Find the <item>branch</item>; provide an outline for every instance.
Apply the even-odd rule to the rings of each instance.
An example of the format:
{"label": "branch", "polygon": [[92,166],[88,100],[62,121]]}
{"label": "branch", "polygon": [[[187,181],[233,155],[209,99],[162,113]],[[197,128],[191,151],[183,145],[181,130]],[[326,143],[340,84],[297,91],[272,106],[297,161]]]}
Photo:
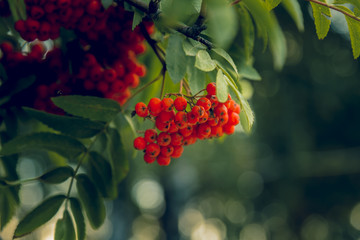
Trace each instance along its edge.
{"label": "branch", "polygon": [[123,0],[126,2],[131,5],[147,14],[150,17],[155,20],[162,20],[163,23],[167,23],[167,26],[176,31],[181,33],[186,36],[195,40],[203,44],[209,49],[214,48],[214,47],[213,43],[199,35],[206,27],[202,24],[204,20],[199,20],[199,22],[203,25],[201,26],[196,25],[192,27],[191,27],[179,22],[171,23],[174,22],[169,19],[162,13],[158,10],[158,6],[159,0],[152,0],[149,5],[150,5],[150,9],[148,5],[143,2],[139,0]]}
{"label": "branch", "polygon": [[343,14],[349,17],[354,19],[355,20],[360,22],[360,18],[357,17],[337,7],[332,5],[327,4],[317,0],[304,0],[307,1],[312,2],[326,7],[330,8]]}

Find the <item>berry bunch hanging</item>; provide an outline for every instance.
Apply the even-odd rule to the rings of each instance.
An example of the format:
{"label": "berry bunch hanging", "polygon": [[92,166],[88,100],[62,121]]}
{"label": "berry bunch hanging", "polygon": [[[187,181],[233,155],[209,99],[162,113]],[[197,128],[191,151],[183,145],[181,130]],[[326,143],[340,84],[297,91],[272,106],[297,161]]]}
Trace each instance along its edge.
{"label": "berry bunch hanging", "polygon": [[[131,89],[138,87],[141,77],[146,75],[146,67],[137,61],[137,55],[144,53],[146,49],[143,34],[138,27],[132,30],[133,13],[125,11],[122,6],[115,4],[106,9],[102,5],[100,0],[77,0],[73,1],[65,0],[49,1],[25,0],[28,19],[15,22],[15,28],[20,34],[24,40],[29,42],[37,39],[41,41],[58,38],[60,27],[73,30],[77,37],[67,53],[63,52],[57,47],[47,52],[43,44],[32,44],[31,51],[27,53],[17,50],[10,42],[4,42],[0,47],[4,55],[0,60],[10,74],[12,81],[17,81],[22,78],[32,75],[36,75],[36,82],[29,92],[30,97],[25,104],[38,109],[53,113],[61,114],[60,110],[51,101],[51,97],[70,94],[89,95],[108,98],[112,99],[123,105],[131,95]],[[154,25],[149,22],[143,22],[143,30],[150,34],[154,31]],[[19,73],[15,70],[20,67],[26,70]]]}
{"label": "berry bunch hanging", "polygon": [[160,165],[169,165],[172,158],[178,158],[182,155],[184,146],[193,144],[199,139],[217,138],[223,136],[223,134],[230,134],[234,133],[235,127],[240,121],[240,107],[229,95],[228,100],[224,103],[219,102],[216,96],[216,87],[215,83],[211,83],[206,86],[207,95],[203,96],[194,96],[186,98],[175,93],[176,98],[166,97],[162,99],[156,98],[152,98],[147,105],[142,102],[138,102],[135,107],[135,114],[142,118],[154,120],[156,129],[148,129],[144,132],[144,136],[137,137],[134,141],[134,148],[138,150],[144,150],[144,160],[148,163],[152,163],[156,161]]}

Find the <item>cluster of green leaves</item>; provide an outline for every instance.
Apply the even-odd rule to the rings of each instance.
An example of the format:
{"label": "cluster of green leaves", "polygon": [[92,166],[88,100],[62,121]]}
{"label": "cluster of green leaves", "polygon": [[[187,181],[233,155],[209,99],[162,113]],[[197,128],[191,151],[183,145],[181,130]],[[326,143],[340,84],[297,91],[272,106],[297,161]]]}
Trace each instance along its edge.
{"label": "cluster of green leaves", "polygon": [[[39,181],[45,184],[59,184],[69,179],[69,188],[67,193],[49,197],[28,213],[23,218],[19,223],[14,234],[14,239],[30,233],[50,220],[59,210],[63,208],[63,217],[57,221],[55,232],[55,239],[78,240],[85,239],[85,218],[89,222],[92,228],[97,229],[103,224],[106,216],[104,199],[114,199],[118,196],[117,185],[126,177],[129,167],[120,133],[121,127],[115,125],[116,120],[120,115],[121,110],[117,102],[107,99],[85,96],[60,96],[52,99],[54,103],[72,116],[60,116],[24,107],[23,109],[27,115],[48,126],[50,130],[45,132],[38,132],[16,136],[10,140],[2,139],[2,147],[0,151],[1,163],[5,167],[6,173],[0,180],[0,220],[1,230],[15,213],[16,207],[19,203],[18,190],[20,184],[30,181]],[[15,167],[7,165],[13,164],[18,157],[30,150],[43,150],[56,153],[67,159],[67,164],[63,166],[58,166],[36,178],[24,180],[17,180],[18,176],[14,173]],[[70,196],[72,185],[76,182],[77,196]],[[4,136],[9,129],[8,124],[4,124]],[[6,120],[9,116],[4,114],[0,117]],[[84,169],[83,173],[79,173],[80,168]],[[70,164],[76,164],[75,170]]]}
{"label": "cluster of green leaves", "polygon": [[[324,39],[327,35],[330,28],[331,20],[331,14],[329,6],[330,6],[335,10],[343,13],[345,17],[348,26],[351,43],[354,59],[358,58],[360,55],[360,2],[356,0],[335,0],[332,5],[327,4],[327,0],[319,0],[316,2],[311,2],[316,30],[319,39]],[[326,4],[324,5],[318,4],[318,2]],[[351,9],[347,7],[350,5]]]}

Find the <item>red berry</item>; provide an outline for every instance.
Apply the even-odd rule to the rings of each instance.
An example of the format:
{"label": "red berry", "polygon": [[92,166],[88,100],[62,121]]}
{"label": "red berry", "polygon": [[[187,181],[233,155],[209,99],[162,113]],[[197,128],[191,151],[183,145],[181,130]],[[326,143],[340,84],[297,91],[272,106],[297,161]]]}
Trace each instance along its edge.
{"label": "red berry", "polygon": [[188,119],[187,123],[190,125],[194,125],[198,123],[199,119],[199,118],[195,116],[193,112],[188,112],[187,115],[187,119]]}
{"label": "red berry", "polygon": [[104,69],[99,65],[94,66],[91,70],[90,68],[90,76],[91,80],[93,80],[95,82],[102,80]]}
{"label": "red berry", "polygon": [[209,95],[208,98],[209,99],[211,103],[211,107],[214,108],[219,104],[218,100],[216,96],[217,95]]}
{"label": "red berry", "polygon": [[216,85],[213,81],[212,83],[209,83],[206,88],[208,94],[211,95],[216,95]]}
{"label": "red berry", "polygon": [[183,151],[183,146],[174,146],[174,150],[172,154],[171,155],[172,158],[178,158],[182,155]]}
{"label": "red berry", "polygon": [[201,124],[200,124],[197,129],[198,136],[199,134],[200,136],[205,138],[209,136],[211,133],[211,128],[209,124],[205,123]]}
{"label": "red berry", "polygon": [[153,98],[149,101],[148,108],[148,109],[151,115],[153,116],[157,116],[162,110],[161,104],[161,100],[158,98]]}
{"label": "red berry", "polygon": [[199,123],[204,123],[208,121],[209,116],[208,112],[205,112],[201,118],[199,119]]}
{"label": "red berry", "polygon": [[197,102],[196,105],[201,106],[203,107],[205,111],[208,111],[211,107],[211,102],[208,98],[204,97],[200,98]]}
{"label": "red berry", "polygon": [[170,145],[166,146],[162,146],[160,152],[162,156],[166,156],[167,157],[171,156],[172,152],[173,154],[174,148],[174,147]]}
{"label": "red berry", "polygon": [[87,67],[91,67],[97,64],[97,61],[94,55],[89,53],[85,54],[83,61],[83,65]]}
{"label": "red berry", "polygon": [[233,134],[235,130],[235,126],[230,124],[227,124],[223,126],[223,132],[229,135]]}
{"label": "red berry", "polygon": [[32,6],[30,12],[31,17],[34,19],[39,19],[43,16],[45,12],[44,12],[43,8],[42,8],[38,6]]}
{"label": "red berry", "polygon": [[220,126],[213,126],[215,127],[211,127],[211,132],[210,136],[213,137],[221,137],[223,134],[223,128]]}
{"label": "red berry", "polygon": [[233,112],[236,112],[234,113],[240,114],[241,110],[240,105],[236,103],[235,102]]}
{"label": "red berry", "polygon": [[232,125],[236,125],[239,124],[240,120],[240,117],[238,113],[232,112],[229,114],[229,118],[228,123]]}
{"label": "red berry", "polygon": [[144,65],[140,65],[136,67],[135,72],[139,77],[144,77],[146,74],[146,67]]}
{"label": "red berry", "polygon": [[139,84],[140,81],[138,76],[136,74],[132,73],[128,74],[127,74],[124,79],[125,83],[132,88],[136,88]]}
{"label": "red berry", "polygon": [[215,116],[217,117],[210,117],[208,120],[208,124],[213,127],[213,126],[217,126],[219,122],[219,117]]}
{"label": "red berry", "polygon": [[137,115],[141,117],[145,117],[148,116],[149,113],[147,108],[146,104],[142,102],[138,102],[135,106],[135,110]]}
{"label": "red berry", "polygon": [[154,163],[152,162],[156,161],[156,157],[151,157],[150,155],[146,154],[144,156],[144,161],[149,164]]}
{"label": "red berry", "polygon": [[187,137],[191,135],[193,131],[193,126],[189,125],[188,126],[184,128],[179,130],[180,134],[184,137]]}
{"label": "red berry", "polygon": [[157,143],[161,146],[167,146],[169,145],[171,141],[171,137],[168,133],[162,132],[158,135],[157,139]]}
{"label": "red berry", "polygon": [[146,148],[147,144],[145,140],[145,138],[140,136],[140,137],[135,138],[134,143],[134,148],[138,150],[144,150]]}
{"label": "red berry", "polygon": [[107,82],[103,81],[99,81],[96,86],[97,90],[104,94],[107,92],[108,92],[109,88],[109,84]]}
{"label": "red berry", "polygon": [[157,117],[157,120],[158,118],[160,122],[165,123],[169,123],[174,119],[175,115],[174,111],[169,112],[165,111],[161,111]]}
{"label": "red berry", "polygon": [[164,111],[169,112],[173,110],[174,106],[174,100],[170,98],[164,98],[161,102],[162,108]]}
{"label": "red berry", "polygon": [[226,112],[226,114],[219,117],[219,126],[222,126],[228,123],[229,117],[229,116]]}
{"label": "red berry", "polygon": [[110,69],[106,69],[103,74],[104,78],[105,81],[110,82],[114,82],[116,80],[117,74],[115,70],[111,68]]}
{"label": "red berry", "polygon": [[200,118],[204,115],[205,111],[203,107],[201,106],[194,106],[191,111],[196,118]]}
{"label": "red berry", "polygon": [[155,122],[156,128],[158,128],[160,131],[165,132],[169,131],[170,129],[171,124],[170,123],[162,122],[161,121],[158,117]]}
{"label": "red berry", "polygon": [[167,131],[169,134],[174,133],[179,131],[179,130],[174,121],[171,121],[170,124],[169,130]]}
{"label": "red berry", "polygon": [[179,111],[184,111],[186,109],[187,105],[187,100],[183,97],[177,97],[174,101],[174,105],[176,110]]}
{"label": "red berry", "polygon": [[40,25],[39,21],[29,18],[25,21],[26,28],[31,31],[34,32],[38,30],[39,30],[40,26]]}
{"label": "red berry", "polygon": [[216,116],[219,116],[219,118],[222,116],[227,114],[228,112],[228,111],[225,105],[224,104],[219,104],[214,110],[214,114],[215,112]]}
{"label": "red berry", "polygon": [[181,134],[177,133],[172,133],[171,136],[171,145],[176,146],[181,145],[183,142],[183,136]]}
{"label": "red berry", "polygon": [[157,161],[160,166],[166,166],[170,164],[171,160],[171,158],[166,156],[160,155],[157,157]]}
{"label": "red berry", "polygon": [[157,137],[157,131],[154,129],[147,129],[145,132],[144,136],[146,141],[149,143],[152,143],[156,141]]}
{"label": "red berry", "polygon": [[147,145],[146,150],[146,154],[147,154],[151,157],[157,157],[159,155],[160,151],[160,146],[158,144],[154,143],[151,143]]}
{"label": "red berry", "polygon": [[27,29],[27,27],[24,20],[19,20],[15,23],[14,27],[16,31],[21,32],[25,32]]}
{"label": "red berry", "polygon": [[102,7],[100,2],[95,0],[91,1],[90,1],[86,7],[86,10],[89,14],[94,15],[95,15],[100,12],[101,8]]}
{"label": "red berry", "polygon": [[4,54],[8,54],[13,52],[14,49],[12,44],[9,42],[4,42],[0,44],[0,48]]}
{"label": "red berry", "polygon": [[71,0],[57,0],[57,6],[60,8],[66,8],[70,6],[71,4]]}
{"label": "red berry", "polygon": [[186,127],[187,125],[187,113],[183,111],[178,111],[175,116],[175,120],[174,118],[177,127],[180,129],[182,129]]}

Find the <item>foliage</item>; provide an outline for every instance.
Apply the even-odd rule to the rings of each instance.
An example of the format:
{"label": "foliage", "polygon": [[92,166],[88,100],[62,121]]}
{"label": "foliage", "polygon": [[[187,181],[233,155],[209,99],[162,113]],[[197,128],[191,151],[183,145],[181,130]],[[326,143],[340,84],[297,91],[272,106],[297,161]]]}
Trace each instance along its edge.
{"label": "foliage", "polygon": [[[53,97],[52,102],[67,114],[59,115],[36,110],[18,100],[28,90],[32,89],[37,76],[28,76],[13,82],[7,75],[6,70],[1,63],[0,107],[1,172],[0,185],[0,229],[2,230],[14,215],[20,204],[18,193],[22,184],[29,181],[40,181],[46,184],[59,184],[69,180],[68,192],[63,195],[50,196],[22,218],[14,234],[14,238],[21,237],[32,232],[50,220],[64,206],[62,217],[56,222],[55,239],[85,239],[85,222],[88,221],[93,229],[97,229],[103,224],[106,215],[104,199],[116,199],[118,195],[118,185],[126,176],[129,170],[129,160],[132,154],[126,135],[129,131],[133,133],[133,120],[129,118],[129,109],[134,108],[127,105],[120,106],[117,101],[91,96],[72,95]],[[157,66],[149,66],[149,72],[139,89],[132,95],[142,94],[141,99],[149,98],[149,90],[153,95],[160,90],[160,95],[180,89],[180,93],[195,94],[204,88],[208,82],[216,82],[219,102],[225,102],[230,93],[241,106],[241,131],[250,133],[255,120],[254,113],[242,92],[243,82],[260,80],[261,76],[254,67],[254,47],[259,48],[257,39],[261,39],[263,49],[269,48],[273,56],[274,69],[282,70],[287,57],[286,40],[276,15],[276,7],[280,6],[289,13],[299,30],[303,32],[304,26],[301,5],[297,0],[247,0],[230,2],[218,0],[190,0],[184,1],[162,0],[159,5],[157,1],[126,1],[100,1],[107,10],[111,5],[122,4],[129,12],[134,12],[132,29],[144,27],[142,21],[151,19],[155,24],[157,31],[153,36],[143,35],[154,52],[147,55]],[[310,0],[317,34],[319,39],[325,38],[330,28],[331,18],[330,8],[345,14],[349,30],[354,59],[360,56],[360,6],[357,0],[336,0],[332,6],[325,1]],[[65,159],[61,164],[53,162],[53,169],[33,179],[18,179],[15,169],[18,158],[30,153],[40,154],[44,153],[48,154],[55,153]],[[0,40],[12,41],[18,49],[21,44],[27,45],[13,28],[14,22],[20,19],[26,19],[25,3],[21,0],[9,1],[11,17],[1,17]],[[63,47],[71,46],[71,40],[66,38],[66,33],[62,32]],[[31,132],[22,131],[21,124],[25,124],[27,129],[32,128]],[[160,75],[150,80],[157,70],[161,71]],[[75,183],[77,192],[73,197],[72,189]],[[156,85],[159,80],[163,81],[161,86]]]}

